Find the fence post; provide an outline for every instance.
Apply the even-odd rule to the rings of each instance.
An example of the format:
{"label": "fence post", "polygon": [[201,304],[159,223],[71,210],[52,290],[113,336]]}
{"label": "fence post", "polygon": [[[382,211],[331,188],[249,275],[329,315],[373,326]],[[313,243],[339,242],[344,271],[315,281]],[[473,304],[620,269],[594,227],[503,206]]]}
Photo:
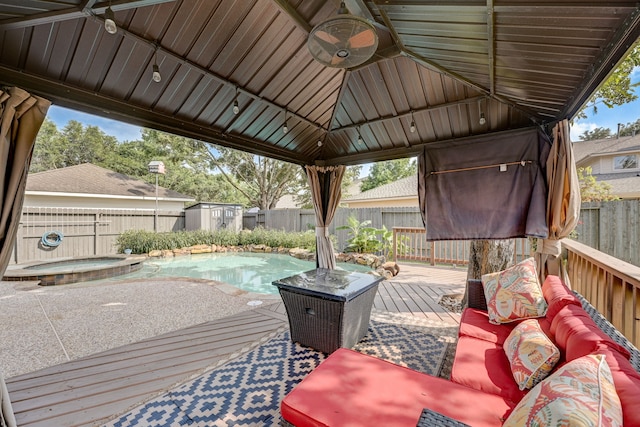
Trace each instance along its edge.
{"label": "fence post", "polygon": [[394,227],[392,228],[393,232],[393,259],[394,263],[397,263],[397,231],[396,227]]}
{"label": "fence post", "polygon": [[433,266],[437,265],[436,264],[436,242],[434,241],[431,242],[430,264]]}

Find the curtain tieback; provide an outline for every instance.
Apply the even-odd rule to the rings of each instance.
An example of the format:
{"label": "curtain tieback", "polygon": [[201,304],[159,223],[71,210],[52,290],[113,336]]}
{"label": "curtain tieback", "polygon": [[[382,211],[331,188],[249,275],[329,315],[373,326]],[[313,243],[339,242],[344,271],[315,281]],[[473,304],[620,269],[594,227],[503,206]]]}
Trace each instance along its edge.
{"label": "curtain tieback", "polygon": [[561,254],[561,245],[560,240],[548,239],[537,239],[537,243],[536,252],[539,253],[550,255],[557,257]]}
{"label": "curtain tieback", "polygon": [[317,237],[329,237],[329,231],[328,227],[324,226],[326,227],[315,227],[316,238]]}

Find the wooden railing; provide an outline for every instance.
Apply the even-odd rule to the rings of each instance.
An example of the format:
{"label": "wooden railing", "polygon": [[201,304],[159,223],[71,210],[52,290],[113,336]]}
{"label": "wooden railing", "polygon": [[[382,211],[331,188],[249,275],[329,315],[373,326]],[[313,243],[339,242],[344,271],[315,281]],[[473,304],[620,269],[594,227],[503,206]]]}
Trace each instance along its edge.
{"label": "wooden railing", "polygon": [[567,255],[567,272],[569,284],[572,288],[583,296],[636,347],[640,347],[640,268],[570,239],[563,239],[562,246]]}
{"label": "wooden railing", "polygon": [[[393,252],[395,261],[421,261],[428,262],[432,265],[442,264],[455,265],[467,265],[469,256],[470,246],[470,241],[459,240],[426,242],[426,232],[424,227],[393,227]],[[530,248],[527,239],[516,239],[516,249],[514,253],[514,262],[518,262],[526,258],[531,256]]]}

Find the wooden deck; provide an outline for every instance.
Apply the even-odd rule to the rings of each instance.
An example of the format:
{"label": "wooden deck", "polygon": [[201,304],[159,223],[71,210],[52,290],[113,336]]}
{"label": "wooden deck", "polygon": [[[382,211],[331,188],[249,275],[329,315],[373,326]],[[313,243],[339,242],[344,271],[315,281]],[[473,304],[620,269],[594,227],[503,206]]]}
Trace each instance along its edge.
{"label": "wooden deck", "polygon": [[[228,360],[240,351],[253,345],[277,331],[289,326],[283,302],[280,302],[232,316],[183,329],[30,373],[7,379],[7,385],[19,426],[54,426],[58,427],[99,425],[151,398],[163,393],[176,385],[201,374],[211,367]],[[419,266],[401,265],[401,273],[391,281],[382,282],[374,303],[374,309],[409,314],[454,324],[459,323],[459,316],[451,313],[437,304],[443,294],[463,292],[466,273],[463,269],[442,269]]]}

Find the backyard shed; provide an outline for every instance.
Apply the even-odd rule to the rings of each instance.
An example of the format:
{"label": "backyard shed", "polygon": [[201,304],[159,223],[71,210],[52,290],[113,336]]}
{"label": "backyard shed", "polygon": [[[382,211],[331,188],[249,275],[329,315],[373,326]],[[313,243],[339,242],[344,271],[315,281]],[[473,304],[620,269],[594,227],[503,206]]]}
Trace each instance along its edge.
{"label": "backyard shed", "polygon": [[234,231],[240,231],[242,228],[242,206],[238,204],[214,203],[199,203],[185,209],[185,228],[188,230],[208,230],[213,231],[221,229],[228,229]]}

